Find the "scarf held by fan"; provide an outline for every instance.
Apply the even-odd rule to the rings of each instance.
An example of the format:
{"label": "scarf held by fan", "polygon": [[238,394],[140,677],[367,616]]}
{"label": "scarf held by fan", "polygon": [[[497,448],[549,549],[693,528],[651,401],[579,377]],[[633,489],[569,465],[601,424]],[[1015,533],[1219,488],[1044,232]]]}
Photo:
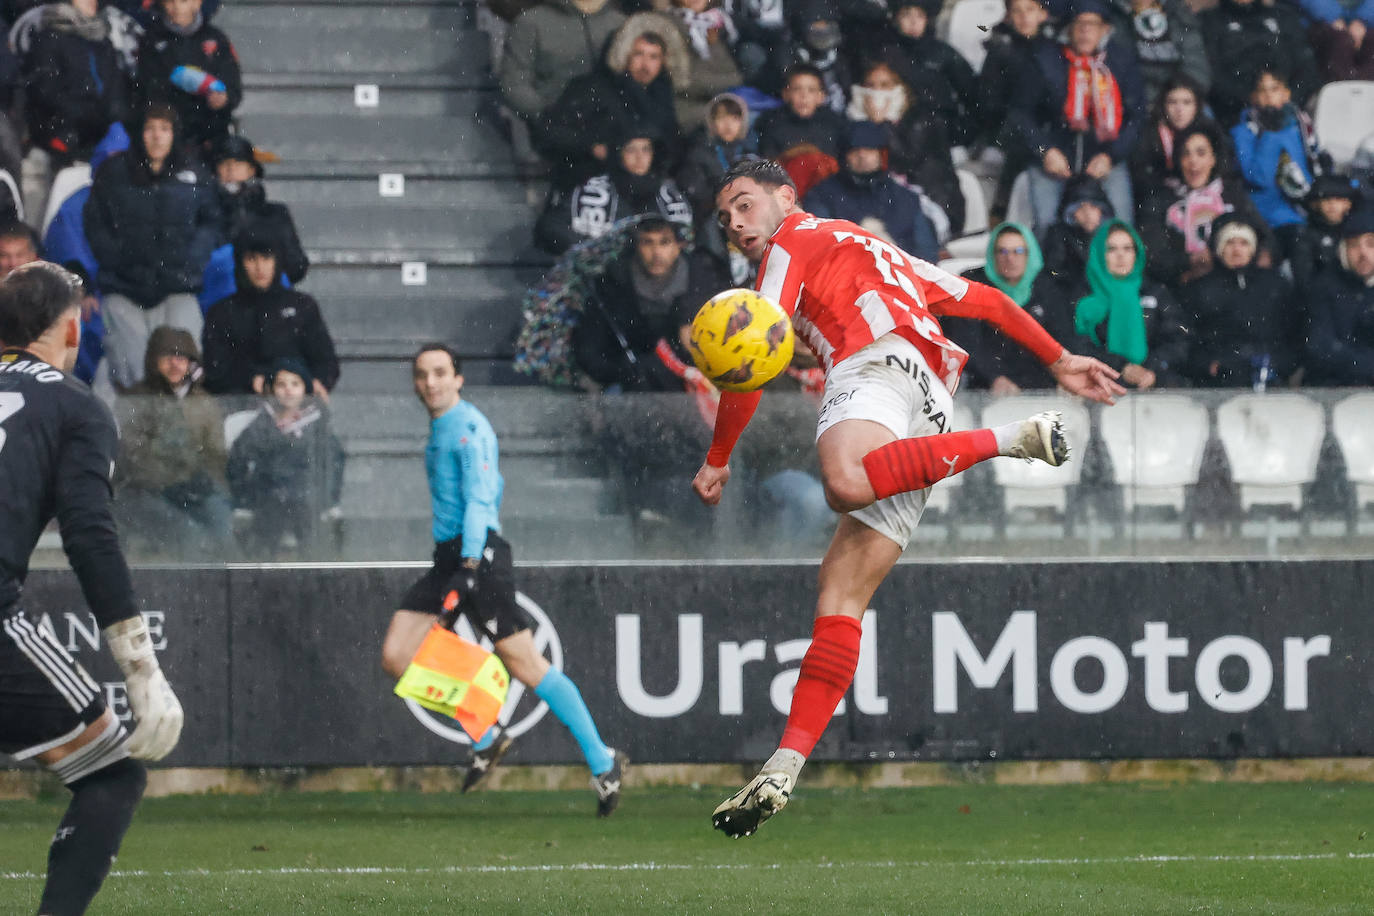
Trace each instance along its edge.
{"label": "scarf held by fan", "polygon": [[1122,127],[1123,105],[1119,85],[1106,64],[1104,51],[1086,55],[1079,55],[1066,46],[1062,51],[1068,63],[1068,89],[1065,101],[1064,117],[1071,130],[1081,133],[1092,129],[1099,142],[1110,142],[1116,140]]}

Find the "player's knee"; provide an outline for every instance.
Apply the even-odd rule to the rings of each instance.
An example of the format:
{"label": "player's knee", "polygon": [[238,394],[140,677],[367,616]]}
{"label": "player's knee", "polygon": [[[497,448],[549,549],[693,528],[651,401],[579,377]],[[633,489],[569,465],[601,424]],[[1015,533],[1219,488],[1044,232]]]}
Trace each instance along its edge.
{"label": "player's knee", "polygon": [[856,470],[827,474],[823,482],[824,490],[827,503],[834,512],[844,513],[859,509],[872,503],[874,499],[874,492],[861,465]]}

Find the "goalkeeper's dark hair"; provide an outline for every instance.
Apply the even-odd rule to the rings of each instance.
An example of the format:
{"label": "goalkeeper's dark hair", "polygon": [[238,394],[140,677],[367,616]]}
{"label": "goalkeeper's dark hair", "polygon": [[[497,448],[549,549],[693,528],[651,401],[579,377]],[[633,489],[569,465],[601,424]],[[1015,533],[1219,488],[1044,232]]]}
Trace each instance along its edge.
{"label": "goalkeeper's dark hair", "polygon": [[36,261],[19,266],[0,282],[0,338],[6,346],[21,347],[31,344],[57,323],[69,310],[80,307],[83,291],[81,279],[57,264],[44,261]]}
{"label": "goalkeeper's dark hair", "polygon": [[745,178],[751,179],[766,189],[770,190],[783,186],[791,187],[796,193],[797,187],[793,179],[783,167],[773,160],[755,157],[740,159],[725,172],[715,186],[713,199],[732,182]]}
{"label": "goalkeeper's dark hair", "polygon": [[432,341],[424,344],[418,349],[412,360],[412,368],[417,363],[420,356],[428,352],[442,352],[450,358],[455,375],[462,375],[460,356],[455,348],[443,342]]}

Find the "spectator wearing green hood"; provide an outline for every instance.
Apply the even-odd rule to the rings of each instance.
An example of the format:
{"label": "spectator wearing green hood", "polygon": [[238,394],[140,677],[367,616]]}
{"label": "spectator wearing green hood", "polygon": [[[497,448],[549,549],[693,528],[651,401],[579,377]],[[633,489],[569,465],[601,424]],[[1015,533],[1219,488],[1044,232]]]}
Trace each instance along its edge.
{"label": "spectator wearing green hood", "polygon": [[[967,272],[966,279],[996,287],[1029,313],[1057,339],[1069,339],[1075,331],[1068,320],[1060,288],[1051,275],[1043,272],[1044,260],[1040,246],[1029,227],[1016,222],[1003,222],[989,234],[985,265]],[[996,396],[1018,394],[1022,389],[1054,388],[1056,383],[1048,371],[1027,351],[1000,333],[994,326],[978,320],[943,317],[940,322],[945,335],[971,353],[964,375],[972,387],[989,389]]]}
{"label": "spectator wearing green hood", "polygon": [[1165,286],[1145,278],[1146,250],[1137,232],[1124,220],[1114,218],[1104,222],[1092,238],[1086,268],[1090,293],[1079,300],[1072,316],[1079,343],[1075,352],[1085,352],[1102,360],[1122,373],[1122,381],[1140,390],[1182,383],[1179,372],[1187,352],[1187,332],[1181,320],[1181,308]]}

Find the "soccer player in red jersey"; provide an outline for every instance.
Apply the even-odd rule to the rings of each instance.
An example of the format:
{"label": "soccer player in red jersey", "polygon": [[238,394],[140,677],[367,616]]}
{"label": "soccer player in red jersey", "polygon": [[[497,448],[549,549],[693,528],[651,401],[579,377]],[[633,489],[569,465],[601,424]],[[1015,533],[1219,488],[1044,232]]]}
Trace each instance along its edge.
{"label": "soccer player in red jersey", "polygon": [[[1094,359],[1069,353],[1001,291],[948,274],[848,221],[816,218],[798,208],[796,188],[784,170],[770,160],[745,160],[723,175],[716,198],[719,220],[730,241],[759,266],[758,290],[779,302],[827,375],[816,437],[823,483],[829,505],[842,515],[821,566],[812,642],[803,660],[780,747],[751,782],[714,810],[713,825],[733,837],[748,836],[786,804],[800,771],[852,681],[858,657],[862,616],[877,588],[905,549],[935,482],[995,456],[1011,456],[1060,465],[1069,455],[1058,413],[1048,412],[997,429],[951,430],[952,396],[968,354],[943,336],[936,315],[986,319],[1040,358],[1067,392],[1108,404],[1123,392],[1116,371]],[[716,505],[730,476],[729,455],[759,402],[760,393],[722,393],[711,448],[692,485],[705,504]]]}

